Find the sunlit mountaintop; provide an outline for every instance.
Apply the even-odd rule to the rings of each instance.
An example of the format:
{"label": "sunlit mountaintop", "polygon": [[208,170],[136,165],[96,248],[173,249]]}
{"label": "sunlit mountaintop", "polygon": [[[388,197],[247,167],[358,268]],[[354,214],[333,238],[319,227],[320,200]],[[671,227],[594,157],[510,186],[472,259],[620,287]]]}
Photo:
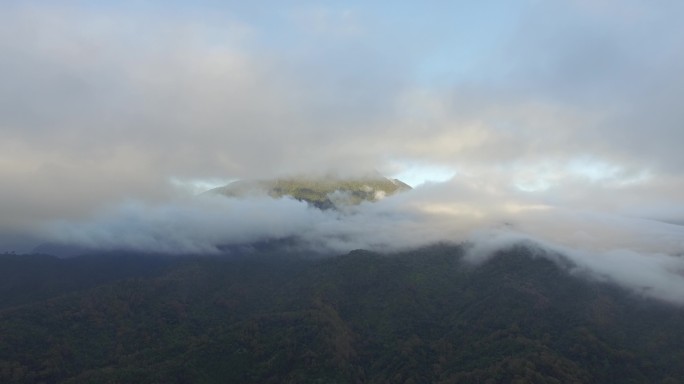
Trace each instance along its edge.
{"label": "sunlit mountaintop", "polygon": [[409,185],[397,179],[391,179],[378,175],[355,178],[323,177],[318,178],[306,177],[296,177],[269,179],[239,180],[218,188],[213,189],[207,192],[225,195],[231,197],[243,197],[253,195],[266,194],[275,198],[290,196],[298,200],[306,202],[320,209],[328,209],[351,205],[357,205],[365,201],[376,201],[396,193],[412,189]]}

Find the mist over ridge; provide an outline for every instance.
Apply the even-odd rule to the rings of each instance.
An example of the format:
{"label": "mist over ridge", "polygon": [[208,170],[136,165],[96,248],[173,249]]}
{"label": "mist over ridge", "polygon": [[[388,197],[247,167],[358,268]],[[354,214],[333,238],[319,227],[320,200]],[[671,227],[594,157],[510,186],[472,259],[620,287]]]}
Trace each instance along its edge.
{"label": "mist over ridge", "polygon": [[[235,246],[284,241],[290,251],[314,252],[320,255],[340,255],[356,249],[387,253],[422,247],[441,242],[464,244],[468,250],[465,260],[478,264],[498,253],[521,244],[539,250],[538,254],[556,261],[558,255],[572,263],[569,272],[604,281],[610,281],[644,295],[682,304],[684,294],[684,227],[659,221],[632,218],[612,213],[589,212],[538,204],[523,194],[514,199],[494,193],[483,193],[482,185],[472,184],[466,179],[456,177],[447,183],[429,183],[375,200],[342,203],[333,209],[319,206],[317,202],[285,195],[268,195],[268,189],[244,189],[239,194],[207,193],[153,204],[131,201],[100,212],[87,220],[52,222],[43,234],[51,242],[77,246],[93,250],[120,250],[175,254],[221,254]],[[361,183],[358,190],[367,192]],[[330,194],[338,197],[339,191]]]}
{"label": "mist over ridge", "polygon": [[684,0],[507,0],[408,2],[370,1],[0,0],[0,383],[9,383],[346,383],[680,383],[684,378],[684,111]]}
{"label": "mist over ridge", "polygon": [[[572,1],[539,4],[535,2],[388,6],[360,2],[320,4],[270,2],[266,7],[233,2],[161,3],[75,4],[7,1],[0,6],[0,24],[0,114],[0,251],[28,252],[40,243],[49,242],[101,250],[124,249],[166,253],[218,253],[223,245],[295,238],[301,247],[329,253],[342,253],[359,248],[388,252],[444,241],[473,244],[473,257],[519,241],[530,242],[571,256],[578,265],[641,291],[671,298],[680,295],[683,245],[684,214],[684,132],[681,128],[683,27],[677,16],[684,7],[678,2],[608,1]],[[438,174],[440,182],[427,182],[407,192],[324,212],[294,198],[195,196],[178,185],[220,180],[272,179],[289,175],[355,175],[372,168],[391,179],[403,174]],[[350,198],[342,192],[329,201]]]}

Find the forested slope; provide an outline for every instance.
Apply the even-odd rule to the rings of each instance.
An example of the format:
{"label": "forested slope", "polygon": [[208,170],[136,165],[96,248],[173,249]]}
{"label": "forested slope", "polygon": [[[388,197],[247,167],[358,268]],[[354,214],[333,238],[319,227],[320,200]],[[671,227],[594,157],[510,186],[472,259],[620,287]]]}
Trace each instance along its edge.
{"label": "forested slope", "polygon": [[[0,294],[4,307],[0,312],[0,381],[9,383],[54,382],[82,383],[131,382],[230,382],[263,383],[297,382],[380,383],[531,382],[535,383],[610,382],[632,383],[681,382],[684,377],[684,310],[671,305],[643,299],[608,284],[594,282],[573,276],[546,258],[536,258],[524,247],[514,248],[477,267],[463,263],[461,246],[440,245],[399,254],[381,255],[359,250],[343,256],[315,259],[253,255],[246,258],[178,258],[152,270],[70,288],[22,297],[23,302],[11,302],[17,292],[3,288]],[[44,258],[32,264],[43,262],[53,271],[59,263],[97,263],[97,257],[69,261]],[[24,283],[33,278],[49,282],[51,277],[42,273],[23,275]]]}

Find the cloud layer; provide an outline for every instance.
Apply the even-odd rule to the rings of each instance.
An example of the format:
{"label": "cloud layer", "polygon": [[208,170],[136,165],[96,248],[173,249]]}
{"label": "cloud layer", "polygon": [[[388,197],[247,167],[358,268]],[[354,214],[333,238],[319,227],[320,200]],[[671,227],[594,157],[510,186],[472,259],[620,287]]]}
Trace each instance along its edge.
{"label": "cloud layer", "polygon": [[126,249],[137,251],[176,254],[221,254],[226,252],[222,246],[241,245],[278,240],[296,240],[288,244],[296,251],[313,251],[334,255],[361,248],[384,252],[392,252],[441,242],[468,243],[467,261],[482,263],[499,251],[521,244],[540,250],[539,255],[559,262],[563,257],[571,261],[571,272],[619,284],[644,295],[684,304],[684,226],[611,214],[562,209],[534,203],[524,196],[502,196],[498,193],[484,193],[480,186],[454,180],[446,183],[427,185],[372,203],[366,203],[344,209],[322,211],[290,198],[274,199],[268,197],[230,198],[206,195],[154,205],[132,202],[103,211],[89,220],[52,222],[42,237],[57,243],[76,245],[88,248],[111,250]]}
{"label": "cloud layer", "polygon": [[[123,244],[131,248],[210,251],[219,243],[306,234],[308,243],[335,250],[363,247],[392,249],[441,240],[467,241],[482,234],[515,233],[566,251],[577,250],[581,264],[604,272],[611,263],[593,265],[585,254],[604,254],[603,260],[629,260],[635,272],[641,259],[669,273],[663,281],[677,281],[682,228],[671,223],[684,223],[684,161],[681,101],[684,97],[684,24],[678,19],[684,8],[680,1],[571,0],[555,2],[486,0],[471,6],[463,3],[402,5],[383,2],[262,2],[258,6],[235,2],[87,2],[8,1],[0,9],[0,250],[29,250],[46,237],[107,248]],[[201,185],[213,180],[333,171],[352,174],[373,169],[392,176],[413,169],[438,169],[454,178],[344,215],[314,211],[295,201],[208,201],[186,198],[174,187],[189,179]],[[639,286],[653,286],[651,277],[639,275]]]}

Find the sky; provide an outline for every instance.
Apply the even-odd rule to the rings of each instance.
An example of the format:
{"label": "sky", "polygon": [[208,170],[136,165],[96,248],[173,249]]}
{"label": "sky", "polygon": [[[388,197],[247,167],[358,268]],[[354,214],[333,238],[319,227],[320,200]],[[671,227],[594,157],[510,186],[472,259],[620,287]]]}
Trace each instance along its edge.
{"label": "sky", "polygon": [[[353,247],[413,246],[429,241],[487,239],[487,245],[532,239],[552,249],[573,253],[597,270],[606,270],[618,260],[650,260],[684,296],[681,256],[684,252],[684,107],[684,24],[680,21],[684,3],[673,0],[516,0],[390,2],[334,1],[8,1],[0,2],[0,249],[26,252],[45,239],[110,247],[120,243],[133,248],[168,247],[176,238],[184,251],[211,251],[217,242],[251,239],[316,228],[311,243],[321,242],[340,252]],[[405,180],[415,191],[343,217],[312,211],[294,201],[200,202],[192,195],[236,179],[334,172],[350,174],[373,171]]]}

